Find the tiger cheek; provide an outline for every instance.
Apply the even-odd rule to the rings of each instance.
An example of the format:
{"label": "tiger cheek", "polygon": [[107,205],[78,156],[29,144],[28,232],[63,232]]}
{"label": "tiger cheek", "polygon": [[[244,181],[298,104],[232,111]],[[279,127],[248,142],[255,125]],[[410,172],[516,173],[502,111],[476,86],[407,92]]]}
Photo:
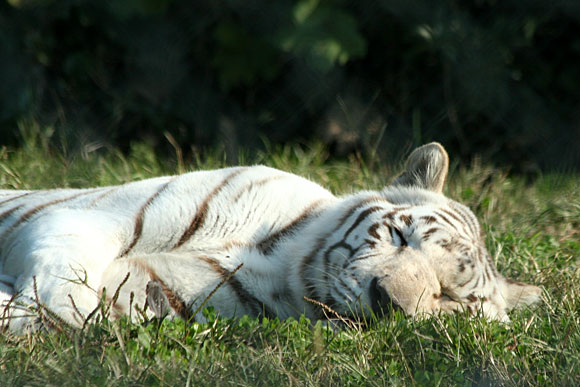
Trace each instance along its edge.
{"label": "tiger cheek", "polygon": [[431,253],[429,259],[433,261],[433,269],[440,284],[443,289],[453,291],[459,283],[464,282],[464,278],[469,276],[470,267],[466,266],[460,258],[457,258],[457,254],[453,251],[449,251],[439,246],[435,245],[430,247]]}
{"label": "tiger cheek", "polygon": [[324,267],[333,272],[340,267],[342,267],[345,261],[350,258],[352,254],[350,249],[346,246],[339,245],[335,245],[327,251],[327,252],[324,256]]}
{"label": "tiger cheek", "polygon": [[438,300],[434,299],[433,295],[438,295],[442,292],[434,270],[421,258],[404,257],[409,259],[407,259],[401,259],[388,267],[388,275],[384,280],[384,285],[391,298],[407,315],[414,315],[424,313],[432,313],[438,311]]}

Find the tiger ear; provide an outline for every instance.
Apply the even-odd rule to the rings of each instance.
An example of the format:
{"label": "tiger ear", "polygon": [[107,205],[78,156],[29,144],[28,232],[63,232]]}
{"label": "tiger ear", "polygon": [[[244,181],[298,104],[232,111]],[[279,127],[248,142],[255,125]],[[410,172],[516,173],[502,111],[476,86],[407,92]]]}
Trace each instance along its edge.
{"label": "tiger ear", "polygon": [[502,292],[506,302],[508,311],[509,310],[520,308],[538,302],[542,292],[541,288],[536,286],[514,281],[509,279],[503,279],[503,287]]}
{"label": "tiger ear", "polygon": [[392,185],[411,186],[415,186],[439,193],[442,193],[445,182],[448,174],[449,164],[449,157],[443,146],[436,142],[433,142],[417,148],[410,154],[406,162],[405,171],[393,181]]}

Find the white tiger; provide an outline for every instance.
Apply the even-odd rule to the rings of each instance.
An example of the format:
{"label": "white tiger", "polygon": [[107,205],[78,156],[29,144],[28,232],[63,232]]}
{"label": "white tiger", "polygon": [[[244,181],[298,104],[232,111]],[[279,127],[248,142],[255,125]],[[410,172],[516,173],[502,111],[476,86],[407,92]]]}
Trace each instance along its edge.
{"label": "white tiger", "polygon": [[302,177],[263,166],[238,167],[157,178],[106,188],[29,191],[0,191],[0,279],[4,284],[0,289],[5,307],[5,323],[14,331],[36,328],[40,317],[21,306],[40,304],[72,326],[80,326],[97,311],[101,297],[111,304],[111,316],[136,315],[132,307],[143,308],[149,298],[148,315],[168,313],[191,320],[203,320],[202,314],[192,315],[204,301],[222,316],[259,315],[284,318],[303,314],[312,319],[325,318],[324,304],[343,316],[361,316],[397,308],[410,315],[466,310],[506,322],[508,310],[538,301],[541,291],[538,287],[509,280],[499,274],[486,251],[478,221],[469,209],[441,194],[448,172],[448,156],[441,144],[433,143],[417,148],[408,158],[405,172],[381,192],[365,191],[341,197]]}

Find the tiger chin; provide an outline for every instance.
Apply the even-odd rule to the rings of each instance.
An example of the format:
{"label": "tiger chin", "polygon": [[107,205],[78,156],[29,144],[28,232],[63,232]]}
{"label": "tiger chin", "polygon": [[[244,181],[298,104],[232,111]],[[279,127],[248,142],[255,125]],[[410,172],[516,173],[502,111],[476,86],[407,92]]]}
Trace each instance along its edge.
{"label": "tiger chin", "polygon": [[509,310],[538,302],[541,288],[510,280],[500,275],[487,252],[478,220],[467,207],[442,195],[449,164],[448,154],[439,143],[430,143],[412,151],[403,172],[381,191],[365,191],[339,197],[307,179],[264,166],[238,167],[156,178],[111,187],[31,191],[0,191],[0,298],[4,310],[2,324],[15,332],[39,328],[48,314],[77,328],[93,320],[97,311],[107,310],[111,319],[127,315],[133,318],[175,316],[191,321],[205,321],[200,308],[210,305],[220,316],[233,317],[244,315],[286,318],[304,315],[314,320],[336,315],[355,317],[386,314],[395,309],[414,316],[461,311],[507,322]]}

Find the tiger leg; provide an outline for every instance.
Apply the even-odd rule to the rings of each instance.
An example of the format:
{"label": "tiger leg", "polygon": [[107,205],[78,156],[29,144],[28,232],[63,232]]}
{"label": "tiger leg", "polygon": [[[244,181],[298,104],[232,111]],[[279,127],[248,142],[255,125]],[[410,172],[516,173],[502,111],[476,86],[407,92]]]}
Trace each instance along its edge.
{"label": "tiger leg", "polygon": [[191,253],[184,254],[168,253],[156,253],[154,254],[142,254],[116,260],[109,265],[103,274],[100,290],[112,318],[128,315],[135,321],[141,316],[147,318],[156,317],[179,317],[189,321],[204,321],[202,314],[192,315],[201,306],[213,306],[216,312],[226,317],[253,312],[240,302],[231,285],[231,281],[238,281],[229,276],[230,271],[225,268],[216,269],[217,262],[206,256],[197,256]]}

